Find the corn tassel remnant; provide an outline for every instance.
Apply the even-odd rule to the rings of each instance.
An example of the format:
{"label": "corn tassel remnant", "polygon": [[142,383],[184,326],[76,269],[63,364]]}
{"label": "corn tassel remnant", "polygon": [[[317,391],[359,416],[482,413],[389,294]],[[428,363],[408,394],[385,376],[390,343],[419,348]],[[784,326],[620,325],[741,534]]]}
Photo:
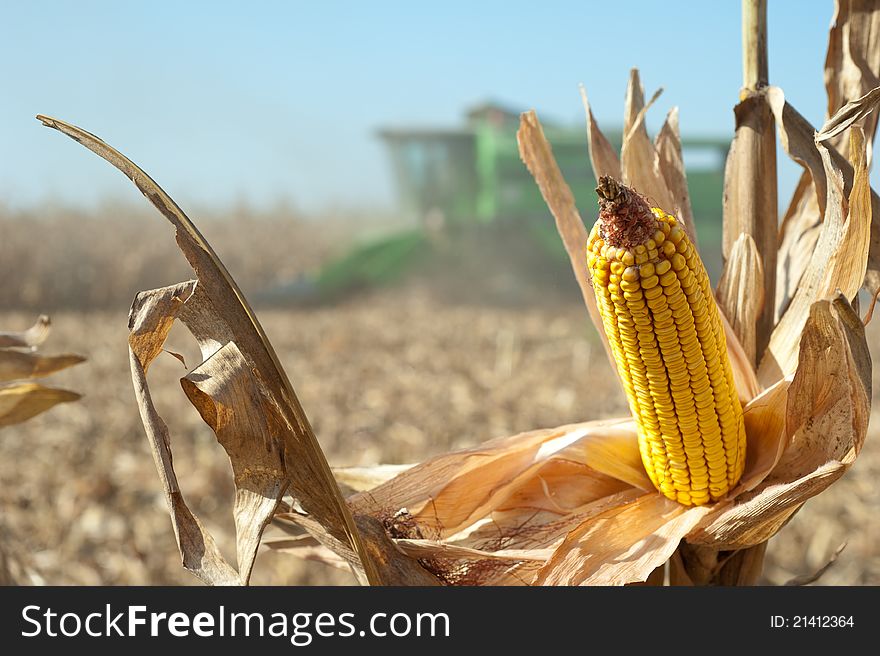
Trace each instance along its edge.
{"label": "corn tassel remnant", "polygon": [[701,259],[675,217],[649,205],[642,195],[604,175],[598,183],[600,213],[588,240],[588,263],[603,323],[637,427],[641,457],[651,481],[663,495],[686,505],[701,505],[722,499],[739,481],[745,466],[746,442],[742,410],[735,386],[719,312]]}

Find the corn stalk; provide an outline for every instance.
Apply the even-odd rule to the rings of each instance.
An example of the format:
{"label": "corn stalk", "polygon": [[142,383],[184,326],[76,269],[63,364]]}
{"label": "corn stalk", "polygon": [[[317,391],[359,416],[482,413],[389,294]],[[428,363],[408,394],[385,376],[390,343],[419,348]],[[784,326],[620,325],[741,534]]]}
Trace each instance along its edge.
{"label": "corn stalk", "polygon": [[[767,347],[774,325],[774,300],[776,296],[776,262],[778,231],[775,121],[768,97],[769,75],[767,17],[767,0],[742,0],[742,55],[743,83],[739,103],[734,109],[736,128],[725,168],[724,195],[723,256],[725,265],[749,261],[739,249],[746,248],[751,258],[751,263],[764,279],[755,277],[748,308],[742,308],[725,292],[735,285],[729,279],[722,280],[720,301],[732,320],[733,327],[753,365],[757,366],[757,355]],[[747,585],[755,583],[761,574],[766,543],[735,552],[724,552],[683,543],[679,551],[680,565],[691,582],[701,584]]]}

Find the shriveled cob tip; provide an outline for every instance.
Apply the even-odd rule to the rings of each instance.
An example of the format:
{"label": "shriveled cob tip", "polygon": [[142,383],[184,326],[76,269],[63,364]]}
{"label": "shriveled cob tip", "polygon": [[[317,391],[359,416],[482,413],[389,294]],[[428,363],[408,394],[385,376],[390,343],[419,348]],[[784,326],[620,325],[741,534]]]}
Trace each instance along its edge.
{"label": "shriveled cob tip", "polygon": [[616,247],[631,248],[648,240],[656,229],[657,221],[646,199],[640,194],[609,176],[600,176],[596,191],[599,196],[599,235],[607,243]]}
{"label": "shriveled cob tip", "polygon": [[643,195],[605,175],[598,181],[600,216],[589,236],[587,259],[605,331],[638,429],[640,453],[647,473],[658,490],[667,497],[687,505],[700,505],[720,500],[734,487],[743,473],[746,446],[742,412],[727,354],[723,329],[706,272],[697,252],[673,216],[649,206]]}

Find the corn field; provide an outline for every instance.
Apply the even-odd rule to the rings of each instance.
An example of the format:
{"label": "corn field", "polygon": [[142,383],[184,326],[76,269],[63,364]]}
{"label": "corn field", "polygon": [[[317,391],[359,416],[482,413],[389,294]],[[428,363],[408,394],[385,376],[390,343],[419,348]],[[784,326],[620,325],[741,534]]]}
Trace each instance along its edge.
{"label": "corn field", "polygon": [[[621,152],[611,147],[582,88],[586,150],[597,178],[599,201],[573,197],[535,111],[522,114],[517,137],[520,156],[543,196],[571,264],[570,298],[551,307],[503,308],[451,304],[422,279],[334,306],[281,311],[252,305],[248,292],[319,264],[341,241],[326,230],[304,243],[309,226],[288,220],[220,228],[194,221],[148,173],[97,135],[55,117],[36,117],[122,172],[158,212],[156,234],[107,286],[58,272],[77,271],[77,242],[60,241],[37,263],[4,258],[2,266],[25,278],[18,311],[0,313],[0,381],[0,484],[4,490],[0,580],[16,583],[125,583],[449,585],[629,585],[878,584],[876,477],[880,459],[872,416],[873,352],[880,343],[872,317],[880,283],[880,203],[868,180],[880,98],[880,7],[837,0],[826,60],[827,119],[811,127],[768,77],[765,1],[743,0],[743,82],[725,171],[723,273],[714,290],[702,264],[684,167],[678,113],[673,107],[655,136],[648,135],[646,115],[662,96],[647,97],[637,68],[627,80]],[[803,172],[790,202],[778,203],[776,140]],[[132,302],[126,327],[117,300],[131,283],[146,286]],[[50,338],[48,319],[24,315],[43,302],[59,307]],[[0,246],[11,254],[24,251],[27,239],[17,227]],[[117,242],[90,251],[108,269]],[[284,244],[272,232],[283,223],[297,234]],[[237,261],[218,245],[239,241]],[[88,291],[80,300],[64,284]],[[52,387],[33,381],[52,375]]]}

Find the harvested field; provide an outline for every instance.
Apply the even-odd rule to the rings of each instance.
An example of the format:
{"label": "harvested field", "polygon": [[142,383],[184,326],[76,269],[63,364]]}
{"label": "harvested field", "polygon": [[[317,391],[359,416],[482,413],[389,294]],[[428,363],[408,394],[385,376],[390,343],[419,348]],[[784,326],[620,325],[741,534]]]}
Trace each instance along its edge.
{"label": "harvested field", "polygon": [[[577,296],[568,304],[500,308],[440,300],[422,285],[413,285],[364,296],[337,306],[311,309],[265,309],[258,312],[333,465],[416,462],[431,455],[507,433],[624,413],[625,403]],[[29,568],[32,581],[53,584],[194,584],[197,580],[180,567],[171,527],[130,384],[125,308],[89,312],[63,311],[53,314],[54,330],[46,352],[72,351],[88,356],[88,363],[55,376],[52,382],[85,393],[83,401],[58,407],[28,422],[0,432],[0,541],[16,562]],[[818,569],[842,541],[848,546],[819,583],[845,585],[880,584],[880,523],[874,510],[880,503],[880,437],[874,416],[865,450],[851,471],[822,496],[809,502],[769,545],[764,582],[777,584]],[[186,371],[175,358],[162,355],[151,370],[155,400],[173,433],[176,469],[192,509],[208,522],[226,554],[235,552],[230,511],[232,489],[227,459],[211,433],[187,402],[176,381]],[[264,552],[258,558],[252,582],[283,584],[350,583],[353,578],[322,565]],[[196,355],[187,333],[174,331],[168,345],[194,365]],[[33,313],[0,312],[0,326],[20,330],[33,322]],[[876,322],[868,328],[873,351],[880,347],[880,328]]]}

